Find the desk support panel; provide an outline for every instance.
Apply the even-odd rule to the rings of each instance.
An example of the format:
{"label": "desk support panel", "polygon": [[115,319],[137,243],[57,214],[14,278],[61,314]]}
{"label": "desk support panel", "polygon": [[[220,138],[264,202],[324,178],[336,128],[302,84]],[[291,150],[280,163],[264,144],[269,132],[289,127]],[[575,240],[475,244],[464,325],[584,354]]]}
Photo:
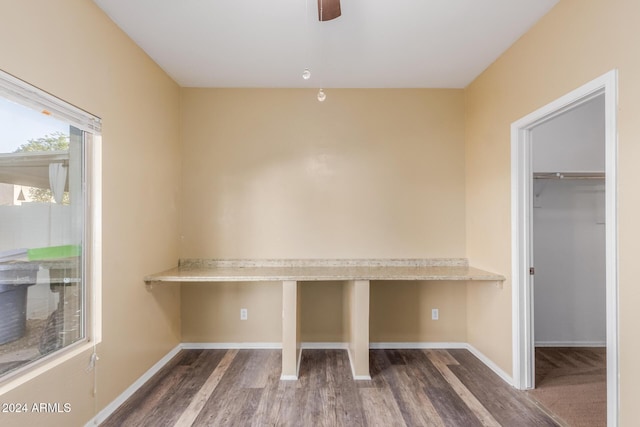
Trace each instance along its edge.
{"label": "desk support panel", "polygon": [[344,318],[348,340],[348,348],[353,377],[356,380],[371,380],[369,368],[369,316],[370,282],[367,280],[346,281],[345,288],[346,312]]}
{"label": "desk support panel", "polygon": [[300,283],[296,281],[282,281],[282,288],[283,292],[282,309],[282,367],[281,380],[297,380],[298,378],[301,355],[300,324],[300,293],[299,291]]}

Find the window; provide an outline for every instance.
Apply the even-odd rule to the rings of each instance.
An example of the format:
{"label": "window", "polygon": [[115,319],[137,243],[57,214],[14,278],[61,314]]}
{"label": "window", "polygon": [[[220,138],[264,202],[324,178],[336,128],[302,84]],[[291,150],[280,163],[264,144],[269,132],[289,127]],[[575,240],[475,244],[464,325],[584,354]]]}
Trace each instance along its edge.
{"label": "window", "polygon": [[75,345],[94,339],[95,320],[90,316],[97,296],[95,255],[93,248],[96,238],[95,215],[100,203],[91,203],[92,190],[96,190],[93,167],[99,147],[100,120],[91,115],[0,71],[0,382],[30,369],[34,364],[43,363]]}

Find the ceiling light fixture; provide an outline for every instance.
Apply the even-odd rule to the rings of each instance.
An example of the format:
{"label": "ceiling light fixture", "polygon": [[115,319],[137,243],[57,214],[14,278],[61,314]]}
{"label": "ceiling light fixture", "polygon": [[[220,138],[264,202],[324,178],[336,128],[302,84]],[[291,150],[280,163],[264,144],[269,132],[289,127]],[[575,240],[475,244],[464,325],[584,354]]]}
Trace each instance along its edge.
{"label": "ceiling light fixture", "polygon": [[[305,0],[305,17],[306,37],[305,62],[309,65],[309,46],[310,42],[309,31],[309,17],[308,4],[308,0]],[[304,80],[309,80],[311,76],[311,72],[308,66],[302,71],[302,76]]]}
{"label": "ceiling light fixture", "polygon": [[[318,8],[318,16],[320,22],[329,21],[341,16],[340,0],[317,0]],[[322,88],[320,88],[317,95],[318,102],[324,102],[326,98],[326,94]],[[308,67],[303,70],[302,76],[304,80],[309,80],[311,76],[311,72]],[[308,38],[308,30],[309,26],[308,21],[308,0],[305,0],[305,4],[307,27],[307,40]],[[307,49],[307,63],[308,61],[308,47]]]}
{"label": "ceiling light fixture", "polygon": [[340,0],[317,0],[318,2],[319,20],[322,22],[332,20],[341,16]]}

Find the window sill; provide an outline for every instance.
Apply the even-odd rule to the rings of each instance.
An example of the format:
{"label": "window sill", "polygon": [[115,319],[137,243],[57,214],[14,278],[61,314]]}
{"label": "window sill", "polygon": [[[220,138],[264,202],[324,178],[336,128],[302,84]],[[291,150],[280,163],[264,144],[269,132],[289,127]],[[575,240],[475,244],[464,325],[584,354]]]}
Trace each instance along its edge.
{"label": "window sill", "polygon": [[86,340],[82,340],[56,352],[15,371],[7,374],[0,382],[0,396],[1,396],[37,377],[72,359],[85,352],[92,351],[94,347],[94,342]]}

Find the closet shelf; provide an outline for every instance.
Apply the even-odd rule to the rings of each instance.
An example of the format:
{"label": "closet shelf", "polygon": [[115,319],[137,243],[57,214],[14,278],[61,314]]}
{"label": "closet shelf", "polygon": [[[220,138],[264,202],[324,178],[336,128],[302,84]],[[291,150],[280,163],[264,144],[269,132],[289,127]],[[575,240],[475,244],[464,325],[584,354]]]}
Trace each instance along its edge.
{"label": "closet shelf", "polygon": [[532,174],[534,179],[605,179],[605,172],[536,172]]}

